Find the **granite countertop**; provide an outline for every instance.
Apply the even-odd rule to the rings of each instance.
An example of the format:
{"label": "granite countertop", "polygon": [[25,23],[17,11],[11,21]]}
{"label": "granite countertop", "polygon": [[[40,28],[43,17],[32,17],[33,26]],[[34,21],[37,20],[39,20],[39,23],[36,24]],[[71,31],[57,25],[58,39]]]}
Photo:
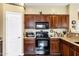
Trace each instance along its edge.
{"label": "granite countertop", "polygon": [[[79,37],[70,37],[70,38],[66,36],[62,37],[51,37],[51,39],[54,38],[59,38],[68,42],[73,44],[77,46],[79,46],[79,44],[78,44],[74,42],[79,42]],[[24,37],[24,39],[28,38],[26,39],[32,39],[32,40],[36,38],[34,37]]]}
{"label": "granite countertop", "polygon": [[79,44],[78,44],[74,42],[79,42],[79,38],[74,37],[72,38],[65,37],[61,38],[61,39],[73,44],[77,46],[79,46]]}

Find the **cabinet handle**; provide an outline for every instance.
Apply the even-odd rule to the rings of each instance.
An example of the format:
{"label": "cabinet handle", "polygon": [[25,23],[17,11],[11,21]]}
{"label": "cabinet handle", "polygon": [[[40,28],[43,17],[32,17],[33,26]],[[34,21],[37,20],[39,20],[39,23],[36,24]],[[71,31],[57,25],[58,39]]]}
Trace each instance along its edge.
{"label": "cabinet handle", "polygon": [[22,37],[17,37],[20,38]]}

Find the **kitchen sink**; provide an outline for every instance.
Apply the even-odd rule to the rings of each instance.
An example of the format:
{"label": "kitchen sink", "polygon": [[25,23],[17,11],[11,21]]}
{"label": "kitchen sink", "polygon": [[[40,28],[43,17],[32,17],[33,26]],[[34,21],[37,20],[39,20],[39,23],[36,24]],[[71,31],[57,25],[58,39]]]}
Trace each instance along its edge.
{"label": "kitchen sink", "polygon": [[79,44],[79,42],[74,42],[78,44]]}

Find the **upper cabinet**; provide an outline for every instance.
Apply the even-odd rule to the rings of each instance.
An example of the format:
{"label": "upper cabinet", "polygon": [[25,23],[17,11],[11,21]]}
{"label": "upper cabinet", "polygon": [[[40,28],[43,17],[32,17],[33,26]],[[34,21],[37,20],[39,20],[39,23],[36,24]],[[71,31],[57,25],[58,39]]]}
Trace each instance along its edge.
{"label": "upper cabinet", "polygon": [[30,29],[34,29],[35,27],[35,22],[49,22],[49,28],[51,24],[50,23],[50,16],[48,15],[42,15],[36,14],[38,15],[34,14],[35,15],[29,14],[31,15],[24,15],[24,28]]}
{"label": "upper cabinet", "polygon": [[51,28],[68,28],[69,26],[69,15],[51,15]]}
{"label": "upper cabinet", "polygon": [[63,29],[64,27],[67,28],[69,28],[69,15],[62,15],[61,18],[62,22],[61,20],[62,24]]}
{"label": "upper cabinet", "polygon": [[60,20],[58,15],[51,15],[51,28],[60,28],[61,24],[61,18]]}
{"label": "upper cabinet", "polygon": [[24,27],[28,29],[34,29],[35,27],[35,22],[49,22],[49,28],[68,28],[69,26],[69,15],[55,15],[51,14],[53,15],[47,14],[28,14],[24,15]]}
{"label": "upper cabinet", "polygon": [[24,28],[27,28],[30,29],[28,28],[33,29],[35,28],[35,22],[34,24],[35,20],[34,18],[36,18],[32,15],[25,15],[24,18]]}

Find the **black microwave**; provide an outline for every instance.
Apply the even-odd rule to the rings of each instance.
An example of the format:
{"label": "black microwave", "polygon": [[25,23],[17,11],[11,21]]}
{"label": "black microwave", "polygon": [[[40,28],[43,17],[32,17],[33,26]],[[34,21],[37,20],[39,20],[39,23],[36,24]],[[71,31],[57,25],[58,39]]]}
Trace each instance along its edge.
{"label": "black microwave", "polygon": [[35,27],[37,29],[49,29],[49,23],[47,22],[36,22]]}

